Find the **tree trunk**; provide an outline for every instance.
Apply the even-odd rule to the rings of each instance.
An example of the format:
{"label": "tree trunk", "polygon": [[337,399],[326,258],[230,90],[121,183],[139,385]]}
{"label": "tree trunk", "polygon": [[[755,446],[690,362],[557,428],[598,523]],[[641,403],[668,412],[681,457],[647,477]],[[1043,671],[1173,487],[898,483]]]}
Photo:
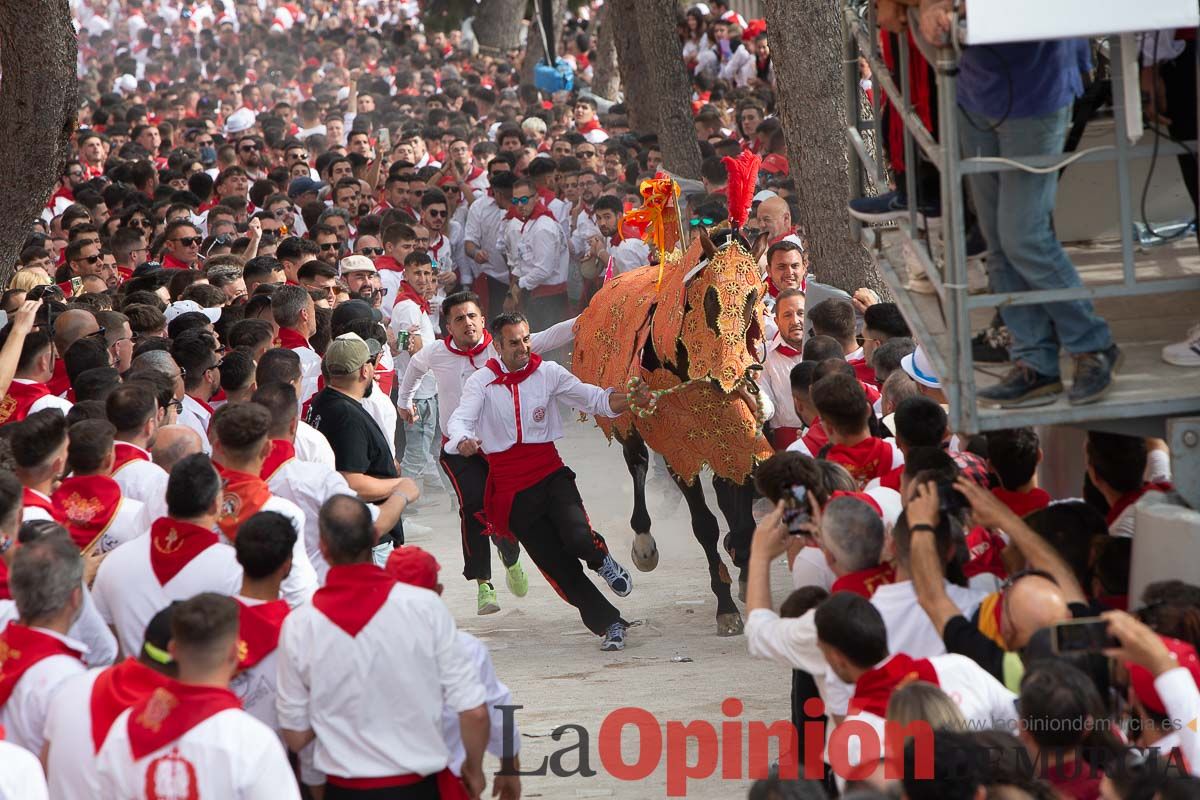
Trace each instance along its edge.
{"label": "tree trunk", "polygon": [[616,23],[614,16],[614,4],[611,0],[601,8],[597,21],[595,52],[596,56],[593,65],[593,79],[590,87],[593,94],[616,102],[620,89],[620,75],[618,69],[618,61]]}
{"label": "tree trunk", "polygon": [[474,16],[473,31],[482,51],[492,55],[503,54],[520,46],[520,34],[526,6],[526,0],[481,0]]}
{"label": "tree trunk", "polygon": [[679,176],[695,179],[700,177],[701,156],[695,131],[690,100],[691,89],[676,28],[679,7],[676,0],[639,0],[637,6],[640,13],[636,20],[631,19],[628,24],[638,26],[645,67],[636,62],[632,66],[649,72],[652,95],[641,100],[657,106],[658,125],[656,129],[666,169]]}
{"label": "tree trunk", "polygon": [[806,238],[811,260],[811,270],[820,280],[851,292],[864,285],[884,294],[885,287],[866,249],[852,236],[847,210],[849,145],[845,135],[847,115],[842,57],[842,3],[825,0],[763,0],[777,85],[777,110],[786,136],[791,174],[795,179],[799,212],[798,224]]}
{"label": "tree trunk", "polygon": [[[526,52],[521,71],[521,82],[533,84],[534,80],[534,68],[536,64],[545,62],[545,51],[536,13],[530,21]],[[539,0],[539,5],[544,14],[547,6],[552,6],[553,10],[551,17],[553,24],[547,26],[545,30],[551,47],[557,51],[561,28],[566,12],[566,0]]]}
{"label": "tree trunk", "polygon": [[77,47],[70,9],[66,0],[30,0],[20,3],[0,2],[0,142],[0,184],[9,188],[0,207],[0,276],[6,286],[26,237],[30,233],[29,222],[41,213],[69,153],[69,141],[76,119],[77,84],[75,75]]}
{"label": "tree trunk", "polygon": [[658,125],[658,114],[648,70],[645,69],[641,40],[636,22],[639,12],[638,0],[608,0],[606,6],[611,5],[611,12],[614,23],[611,28],[614,35],[617,63],[627,118],[631,129],[637,131],[654,130]]}

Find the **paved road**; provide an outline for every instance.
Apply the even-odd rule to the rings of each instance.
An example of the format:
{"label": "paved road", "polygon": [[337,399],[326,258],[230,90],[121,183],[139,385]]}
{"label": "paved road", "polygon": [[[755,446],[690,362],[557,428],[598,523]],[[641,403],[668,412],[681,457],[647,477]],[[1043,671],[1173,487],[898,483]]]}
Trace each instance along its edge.
{"label": "paved road", "polygon": [[[741,723],[742,759],[718,760],[713,777],[686,782],[687,798],[742,798],[747,794],[747,723],[788,719],[790,675],[784,670],[748,657],[744,636],[720,638],[715,635],[715,601],[710,591],[703,555],[690,530],[684,504],[665,514],[661,495],[652,494],[651,505],[661,561],[654,573],[634,573],[634,590],[629,597],[615,601],[626,619],[636,621],[622,653],[601,653],[598,639],[584,628],[574,610],[563,602],[525,557],[532,583],[528,596],[519,600],[505,590],[498,557],[493,560],[502,612],[486,617],[476,616],[474,586],[462,579],[457,519],[444,495],[429,495],[437,501],[420,508],[414,520],[435,529],[433,537],[409,537],[433,552],[441,564],[445,599],[462,628],[480,637],[490,647],[498,674],[513,691],[521,734],[522,769],[533,770],[560,750],[572,749],[558,758],[566,777],[552,775],[524,777],[524,797],[559,798],[612,797],[633,800],[667,797],[667,735],[682,742],[680,732],[666,728],[668,722],[708,721],[719,735],[722,723]],[[629,566],[631,485],[618,447],[609,445],[591,421],[579,423],[571,419],[559,452],[576,474],[592,523],[604,534],[618,560]],[[620,746],[631,777],[649,771],[648,777],[637,780],[616,778],[601,760],[600,725],[609,714],[625,706],[644,710],[632,713],[647,722],[647,741],[639,748],[636,726],[627,726]],[[587,731],[586,757],[593,777],[579,775],[581,735],[569,730],[556,742],[550,734],[562,725],[580,725]],[[777,605],[788,589],[784,567],[777,565],[773,574]],[[722,713],[722,702],[731,697],[741,700],[744,709],[730,718]],[[696,764],[700,757],[694,740],[687,749],[687,763]],[[653,730],[661,732],[662,744],[655,745]],[[636,768],[642,758],[647,769]]]}

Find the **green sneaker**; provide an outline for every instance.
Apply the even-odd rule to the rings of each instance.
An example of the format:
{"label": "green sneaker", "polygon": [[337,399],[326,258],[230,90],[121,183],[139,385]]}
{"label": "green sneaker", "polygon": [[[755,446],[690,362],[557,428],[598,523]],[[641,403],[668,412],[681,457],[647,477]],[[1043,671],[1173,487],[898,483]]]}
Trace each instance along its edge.
{"label": "green sneaker", "polygon": [[517,597],[524,597],[528,593],[529,587],[528,577],[519,560],[512,565],[506,568],[506,583],[507,587],[512,594]]}
{"label": "green sneaker", "polygon": [[497,601],[496,591],[493,586],[487,583],[478,584],[477,615],[487,615],[496,613],[500,611],[500,607]]}

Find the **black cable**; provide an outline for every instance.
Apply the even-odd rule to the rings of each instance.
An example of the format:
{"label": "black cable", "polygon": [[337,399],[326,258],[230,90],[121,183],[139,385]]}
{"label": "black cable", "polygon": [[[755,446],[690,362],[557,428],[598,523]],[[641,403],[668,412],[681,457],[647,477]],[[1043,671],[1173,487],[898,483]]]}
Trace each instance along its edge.
{"label": "black cable", "polygon": [[[1189,234],[1191,227],[1198,222],[1194,216],[1190,224],[1171,235],[1164,235],[1158,232],[1149,221],[1146,205],[1150,186],[1154,173],[1159,152],[1159,143],[1164,133],[1154,122],[1145,126],[1154,133],[1151,161],[1141,194],[1139,206],[1143,225],[1152,236],[1163,242],[1169,242],[1183,237]],[[1159,81],[1156,79],[1152,81],[1152,104],[1154,109],[1159,109],[1158,85]],[[1156,71],[1159,69],[1158,58],[1159,39],[1156,33],[1152,57],[1153,67]],[[1186,149],[1190,149],[1186,144],[1171,136],[1168,130],[1165,136]]]}

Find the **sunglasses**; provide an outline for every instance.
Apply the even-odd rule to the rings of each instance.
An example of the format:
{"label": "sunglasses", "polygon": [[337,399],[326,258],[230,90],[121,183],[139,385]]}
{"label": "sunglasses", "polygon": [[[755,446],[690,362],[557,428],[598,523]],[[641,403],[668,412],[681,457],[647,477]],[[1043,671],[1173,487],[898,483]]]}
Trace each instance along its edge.
{"label": "sunglasses", "polygon": [[74,260],[89,264],[94,264],[100,262],[102,257],[98,255],[92,255],[94,256],[80,257]]}
{"label": "sunglasses", "polygon": [[385,252],[383,248],[362,247],[359,251],[360,254],[368,256],[380,256]]}
{"label": "sunglasses", "polygon": [[443,218],[448,216],[448,212],[444,209],[438,210],[430,208],[431,209],[427,209],[427,213],[432,217],[439,218]]}
{"label": "sunglasses", "polygon": [[517,205],[525,205],[533,199],[533,196],[527,196],[519,197],[515,196],[512,198],[512,202]]}
{"label": "sunglasses", "polygon": [[192,237],[182,237],[172,240],[187,246],[198,246],[203,242],[203,238],[199,236]]}
{"label": "sunglasses", "polygon": [[93,338],[103,340],[105,336],[106,332],[106,328],[104,326],[100,326],[95,332],[89,334],[84,338]]}
{"label": "sunglasses", "polygon": [[246,145],[248,146],[243,146],[239,148],[240,152],[253,152],[259,150],[258,146],[254,145]]}
{"label": "sunglasses", "polygon": [[193,143],[199,147],[213,146],[214,141],[210,139],[208,140],[198,140]]}
{"label": "sunglasses", "polygon": [[706,217],[700,218],[699,217],[690,219],[690,226],[694,228],[702,225],[709,226],[714,223],[714,219]]}
{"label": "sunglasses", "polygon": [[324,243],[319,245],[321,250],[337,250],[341,244],[338,242],[331,242],[329,243]]}
{"label": "sunglasses", "polygon": [[578,151],[576,155],[579,158],[591,158],[596,156],[598,152],[594,151]]}
{"label": "sunglasses", "polygon": [[143,220],[135,218],[128,221],[126,224],[127,227],[139,229],[145,227],[149,227],[149,223]]}
{"label": "sunglasses", "polygon": [[182,413],[183,409],[183,402],[180,400],[173,400],[167,404],[167,409],[173,409],[177,414]]}

